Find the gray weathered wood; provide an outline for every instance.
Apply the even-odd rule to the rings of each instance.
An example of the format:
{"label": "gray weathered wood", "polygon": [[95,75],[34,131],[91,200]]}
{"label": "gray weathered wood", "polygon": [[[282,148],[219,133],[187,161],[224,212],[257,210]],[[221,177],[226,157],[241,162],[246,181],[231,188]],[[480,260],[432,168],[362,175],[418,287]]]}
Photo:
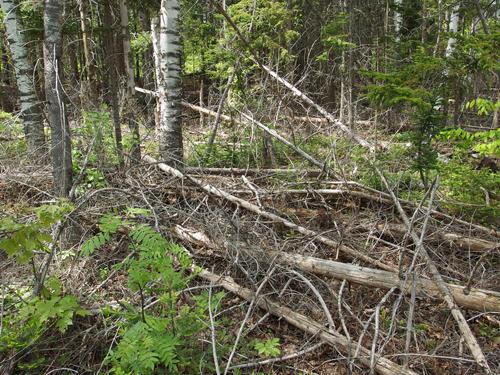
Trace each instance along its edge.
{"label": "gray weathered wood", "polygon": [[72,186],[72,165],[71,142],[70,130],[65,111],[65,96],[62,85],[62,79],[61,75],[62,69],[62,37],[61,30],[62,8],[62,3],[57,0],[46,0],[44,12],[44,28],[45,32],[44,47],[44,63],[45,89],[47,104],[47,113],[49,122],[51,129],[51,150],[53,170],[53,176],[54,186],[59,196],[67,196]]}
{"label": "gray weathered wood", "polygon": [[[254,304],[274,315],[283,319],[292,325],[322,340],[352,357],[355,353],[355,347],[346,337],[331,329],[327,329],[324,325],[288,308],[277,303],[266,297],[259,297]],[[203,269],[200,273],[200,277],[222,287],[231,292],[248,301],[252,301],[255,297],[254,292],[237,284],[232,278],[217,275]],[[376,372],[383,375],[418,375],[409,369],[404,369],[399,365],[383,357],[378,357],[376,361],[375,368]],[[361,346],[357,360],[369,368],[370,365],[370,350]]]}

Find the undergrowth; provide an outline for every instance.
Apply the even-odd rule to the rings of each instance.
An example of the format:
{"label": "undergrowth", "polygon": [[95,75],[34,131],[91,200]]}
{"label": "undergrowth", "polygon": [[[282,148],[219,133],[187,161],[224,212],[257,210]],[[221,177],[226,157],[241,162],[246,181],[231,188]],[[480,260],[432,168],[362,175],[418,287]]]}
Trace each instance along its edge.
{"label": "undergrowth", "polygon": [[[206,292],[191,296],[188,301],[182,294],[197,274],[197,270],[193,269],[191,257],[183,247],[169,241],[148,225],[140,224],[113,214],[109,214],[102,217],[99,224],[100,232],[88,240],[82,247],[82,255],[89,256],[111,241],[115,235],[125,235],[129,242],[129,256],[114,268],[124,271],[127,275],[127,284],[130,292],[134,294],[136,302],[128,301],[122,303],[126,311],[112,312],[119,321],[119,338],[117,345],[110,350],[104,362],[109,368],[109,373],[116,374],[180,373],[190,372],[201,366],[208,371],[212,370],[209,363],[203,359],[203,352],[198,339],[200,334],[209,329],[208,316],[208,305],[215,312],[220,306],[224,293],[217,293],[209,297]],[[148,215],[145,210],[138,212],[135,208],[129,216]]]}

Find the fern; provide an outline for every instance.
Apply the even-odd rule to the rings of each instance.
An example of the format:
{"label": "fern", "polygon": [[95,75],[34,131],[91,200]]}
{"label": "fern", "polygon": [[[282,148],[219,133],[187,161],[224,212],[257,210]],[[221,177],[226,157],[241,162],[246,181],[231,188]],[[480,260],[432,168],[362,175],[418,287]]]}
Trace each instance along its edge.
{"label": "fern", "polygon": [[102,232],[94,236],[89,239],[82,245],[81,252],[83,256],[89,256],[95,252],[97,250],[98,250],[106,243],[110,240],[110,233],[106,232]]}
{"label": "fern", "polygon": [[[119,312],[122,323],[122,336],[114,350],[107,355],[106,363],[111,365],[111,374],[128,374],[179,373],[178,367],[182,367],[184,371],[198,361],[192,358],[203,354],[193,337],[207,328],[208,310],[208,297],[207,293],[192,297],[192,303],[181,305],[179,299],[182,292],[197,273],[189,272],[192,265],[192,259],[185,248],[169,241],[148,225],[135,223],[116,215],[105,215],[100,221],[101,232],[89,239],[82,247],[82,254],[90,255],[112,239],[113,235],[119,232],[128,236],[132,254],[121,266],[128,274],[128,287],[142,299],[138,307],[129,302],[123,302],[130,307],[124,312]],[[125,218],[138,219],[148,213],[141,209],[125,210]],[[144,309],[144,298],[154,298],[158,301],[155,305],[156,312]],[[216,309],[220,304],[224,294],[218,293],[212,296],[211,306]]]}
{"label": "fern", "polygon": [[99,227],[101,232],[94,236],[89,239],[82,245],[81,252],[83,256],[88,256],[92,255],[95,251],[99,250],[103,245],[110,241],[112,235],[114,235],[120,228],[128,225],[129,223],[117,216],[108,214],[102,216],[99,223]]}
{"label": "fern", "polygon": [[163,332],[159,332],[159,334],[155,335],[155,342],[158,355],[162,363],[168,370],[172,372],[177,371],[177,365],[179,361],[177,357],[177,348],[181,343],[178,337],[173,336],[175,335],[164,334]]}
{"label": "fern", "polygon": [[112,362],[114,362],[115,370],[133,371],[135,373],[140,374],[151,373],[159,361],[159,357],[155,350],[154,341],[149,334],[149,327],[143,322],[139,322],[128,329],[119,343],[114,353],[112,353]]}
{"label": "fern", "polygon": [[99,227],[102,232],[112,233],[116,233],[120,227],[126,226],[129,225],[129,222],[122,219],[121,217],[109,214],[107,214],[102,216],[99,223]]}
{"label": "fern", "polygon": [[181,344],[179,338],[171,334],[165,333],[166,323],[164,319],[161,325],[149,324],[149,319],[147,324],[141,321],[136,323],[128,329],[114,351],[108,359],[113,363],[115,372],[128,371],[132,371],[137,374],[146,374],[153,373],[155,369],[161,366],[167,369],[171,373],[176,373],[179,361],[177,352],[178,348]]}

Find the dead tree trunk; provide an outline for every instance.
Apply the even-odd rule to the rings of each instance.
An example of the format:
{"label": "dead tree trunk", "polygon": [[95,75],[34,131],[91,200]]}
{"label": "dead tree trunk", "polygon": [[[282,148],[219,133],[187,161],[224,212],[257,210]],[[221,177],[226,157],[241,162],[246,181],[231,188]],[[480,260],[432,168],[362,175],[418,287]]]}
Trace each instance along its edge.
{"label": "dead tree trunk", "polygon": [[122,136],[118,92],[118,88],[119,75],[117,71],[118,65],[117,52],[115,48],[114,35],[114,31],[113,27],[114,23],[113,17],[111,11],[112,3],[108,0],[103,5],[103,18],[105,26],[107,27],[104,33],[104,42],[107,52],[105,59],[108,71],[107,77],[109,84],[110,98],[112,109],[112,114],[114,127],[115,143],[119,164],[122,168],[124,162]]}
{"label": "dead tree trunk", "polygon": [[78,0],[78,4],[80,21],[80,25],[82,36],[82,40],[84,55],[86,79],[82,79],[81,84],[82,90],[81,95],[83,105],[89,99],[94,105],[97,103],[96,86],[95,88],[96,79],[95,68],[92,57],[92,50],[88,28],[87,15],[86,1],[82,0]]}
{"label": "dead tree trunk", "polygon": [[132,134],[132,147],[130,156],[132,163],[139,161],[141,159],[140,142],[140,134],[139,125],[133,117],[133,111],[135,106],[135,80],[133,62],[133,57],[131,47],[128,14],[128,8],[126,0],[120,0],[120,19],[122,42],[124,55],[123,59],[126,75],[126,95],[124,107],[124,112],[123,116],[126,120]]}
{"label": "dead tree trunk", "polygon": [[51,129],[52,162],[53,170],[54,186],[59,196],[67,196],[71,188],[72,182],[72,163],[70,130],[65,111],[64,94],[62,86],[61,67],[61,47],[62,43],[61,24],[62,9],[61,8],[61,2],[57,0],[46,0],[44,14],[44,31],[45,29],[44,52],[45,92],[46,94],[48,118]]}

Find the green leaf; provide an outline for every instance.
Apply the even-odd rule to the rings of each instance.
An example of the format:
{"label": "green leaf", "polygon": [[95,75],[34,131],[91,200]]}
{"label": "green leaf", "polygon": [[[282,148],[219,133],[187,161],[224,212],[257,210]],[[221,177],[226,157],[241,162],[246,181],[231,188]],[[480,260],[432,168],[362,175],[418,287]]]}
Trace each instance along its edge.
{"label": "green leaf", "polygon": [[281,352],[280,348],[279,347],[279,338],[273,338],[265,341],[257,341],[254,343],[254,347],[260,355],[273,358],[280,356]]}

